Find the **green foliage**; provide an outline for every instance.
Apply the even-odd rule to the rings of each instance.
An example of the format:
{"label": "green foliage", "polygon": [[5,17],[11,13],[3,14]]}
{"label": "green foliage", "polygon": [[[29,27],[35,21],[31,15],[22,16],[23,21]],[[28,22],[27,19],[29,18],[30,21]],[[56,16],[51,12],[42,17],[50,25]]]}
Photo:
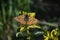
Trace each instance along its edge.
{"label": "green foliage", "polygon": [[[30,12],[31,10],[30,10],[30,5],[32,5],[33,4],[33,1],[32,0],[7,0],[7,1],[1,0],[1,7],[2,7],[2,10],[0,10],[1,12],[0,13],[1,15],[0,15],[0,37],[3,39],[3,36],[6,35],[6,32],[5,32],[7,30],[8,31],[8,29],[7,29],[7,24],[10,28],[12,28],[13,32],[16,33],[18,28],[21,25],[14,20],[14,17],[19,16],[20,13],[19,13],[19,11],[26,11],[26,12]],[[41,32],[41,30],[39,31],[37,30],[37,32],[34,30],[33,32],[31,31],[31,33],[32,35],[31,35],[31,40],[35,40],[36,37],[36,35],[40,35]],[[39,2],[41,6],[41,8],[44,11],[45,9],[43,8],[44,6],[42,5],[42,0],[39,0]],[[22,40],[24,39],[26,39],[26,36],[25,37],[22,36],[21,38]],[[13,36],[8,32],[9,35]],[[51,24],[49,24],[50,26]],[[46,32],[45,30],[44,32]],[[21,36],[22,34],[20,35]],[[22,38],[24,38],[22,39]],[[11,29],[10,30],[11,30]],[[34,32],[35,31],[35,32]],[[13,34],[14,35],[14,34]],[[24,34],[25,35],[25,34]],[[12,38],[12,37],[11,37]],[[19,38],[18,39],[19,39]]]}

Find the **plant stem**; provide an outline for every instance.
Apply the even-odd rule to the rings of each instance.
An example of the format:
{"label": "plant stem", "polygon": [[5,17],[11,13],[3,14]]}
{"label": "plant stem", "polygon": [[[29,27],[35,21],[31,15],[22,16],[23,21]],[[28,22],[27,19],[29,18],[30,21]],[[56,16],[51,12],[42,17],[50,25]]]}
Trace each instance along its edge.
{"label": "plant stem", "polygon": [[30,35],[31,35],[28,28],[27,27],[27,31],[28,35],[27,40],[30,40],[31,39]]}

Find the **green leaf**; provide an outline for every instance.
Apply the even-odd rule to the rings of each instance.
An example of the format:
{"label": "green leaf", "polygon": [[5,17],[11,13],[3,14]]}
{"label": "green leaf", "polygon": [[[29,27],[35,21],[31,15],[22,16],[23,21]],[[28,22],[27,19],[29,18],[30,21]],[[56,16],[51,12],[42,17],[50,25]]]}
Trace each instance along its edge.
{"label": "green leaf", "polygon": [[3,1],[2,2],[2,15],[3,23],[6,24],[6,22],[5,15],[6,17],[5,5]]}
{"label": "green leaf", "polygon": [[9,14],[8,12],[9,18],[11,16],[12,12],[12,0],[9,0]]}

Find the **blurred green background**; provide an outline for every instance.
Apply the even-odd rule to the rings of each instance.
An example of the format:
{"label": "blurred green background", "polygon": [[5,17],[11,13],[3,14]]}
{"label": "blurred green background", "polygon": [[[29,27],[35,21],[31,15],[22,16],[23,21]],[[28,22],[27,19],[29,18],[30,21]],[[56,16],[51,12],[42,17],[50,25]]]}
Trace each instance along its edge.
{"label": "blurred green background", "polygon": [[[50,29],[49,30],[50,30],[51,28],[53,29],[53,28],[55,28],[55,26],[53,27],[50,25],[50,23],[55,23],[58,24],[57,28],[60,28],[60,14],[59,13],[60,13],[60,4],[59,3],[60,3],[60,1],[59,0],[55,0],[55,1],[54,0],[0,0],[0,40],[16,40],[20,38],[16,38],[15,34],[16,36],[17,30],[20,25],[20,24],[14,20],[14,17],[19,16],[20,14],[19,11],[34,12],[36,13],[36,17],[35,18],[37,18],[38,20],[43,21],[43,24],[38,24],[41,25],[42,28],[48,30],[48,29],[46,29],[46,27],[45,26],[48,25]],[[33,36],[31,40],[39,40],[39,37],[40,37],[40,40],[43,40],[44,39],[42,35],[39,36],[39,35],[36,35],[36,39]],[[43,31],[41,29],[37,29],[36,32],[38,32],[40,30],[40,31]],[[34,31],[35,29],[31,29],[31,31]],[[22,40],[24,39],[24,40],[26,40],[26,39],[24,39],[24,36]],[[44,24],[44,22],[48,22]],[[48,27],[47,27],[48,28]],[[33,32],[32,32],[33,33]],[[59,34],[60,34],[60,33]]]}

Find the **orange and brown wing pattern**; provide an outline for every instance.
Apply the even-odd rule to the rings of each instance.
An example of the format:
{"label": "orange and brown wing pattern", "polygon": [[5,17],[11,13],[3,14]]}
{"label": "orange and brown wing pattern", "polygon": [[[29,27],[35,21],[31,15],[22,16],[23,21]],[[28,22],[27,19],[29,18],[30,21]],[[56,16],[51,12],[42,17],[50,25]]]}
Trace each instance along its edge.
{"label": "orange and brown wing pattern", "polygon": [[[26,24],[26,21],[23,19],[25,19],[25,15],[21,15],[17,17],[15,17],[15,19],[16,21],[22,24]],[[29,17],[29,21],[28,19],[27,23],[29,25],[35,24],[39,21],[33,17]]]}
{"label": "orange and brown wing pattern", "polygon": [[26,24],[26,22],[24,20],[25,16],[24,15],[20,15],[22,16],[15,17],[15,20],[20,23],[22,24]]}
{"label": "orange and brown wing pattern", "polygon": [[38,20],[32,17],[29,17],[29,21],[26,23],[29,25],[35,24],[39,21]]}

